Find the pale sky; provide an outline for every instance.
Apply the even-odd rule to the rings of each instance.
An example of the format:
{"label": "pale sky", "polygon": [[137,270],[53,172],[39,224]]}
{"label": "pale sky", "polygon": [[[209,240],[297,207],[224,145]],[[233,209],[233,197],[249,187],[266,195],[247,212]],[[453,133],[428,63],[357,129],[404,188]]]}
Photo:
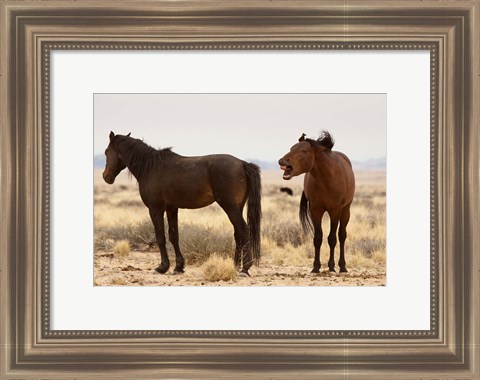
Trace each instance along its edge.
{"label": "pale sky", "polygon": [[245,160],[277,161],[297,142],[302,133],[306,133],[308,137],[316,139],[323,128],[330,131],[335,140],[334,150],[342,151],[354,161],[386,157],[387,94],[94,94],[94,155],[102,154],[108,144],[108,137],[110,130],[117,134],[126,134],[131,132],[131,136],[142,139],[148,144],[157,148],[172,147],[176,153],[187,156],[227,153]]}

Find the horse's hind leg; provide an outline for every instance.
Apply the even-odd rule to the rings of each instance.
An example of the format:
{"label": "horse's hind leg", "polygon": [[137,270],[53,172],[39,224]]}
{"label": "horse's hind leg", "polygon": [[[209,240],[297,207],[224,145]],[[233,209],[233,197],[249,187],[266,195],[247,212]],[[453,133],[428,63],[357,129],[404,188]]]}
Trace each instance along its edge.
{"label": "horse's hind leg", "polygon": [[338,264],[340,268],[340,272],[347,272],[346,265],[344,247],[345,249],[345,242],[347,237],[347,233],[346,228],[350,218],[350,203],[342,211],[340,219],[339,235],[340,247],[340,258]]}
{"label": "horse's hind leg", "polygon": [[[240,208],[233,206],[229,207],[219,204],[223,208],[227,215],[234,228],[234,236],[236,245],[234,262],[237,269],[242,263],[242,268],[241,273],[248,275],[248,269],[252,266],[253,262],[251,253],[248,242],[249,240],[249,234],[248,227],[242,215],[242,211]],[[243,263],[242,260],[242,255],[243,257]]]}
{"label": "horse's hind leg", "polygon": [[174,274],[183,273],[185,265],[183,256],[182,256],[179,245],[178,220],[178,209],[174,209],[172,210],[167,210],[167,217],[169,228],[168,233],[169,231],[169,239],[174,249],[176,257],[176,265],[174,270]]}
{"label": "horse's hind leg", "polygon": [[170,266],[170,264],[167,252],[165,235],[164,224],[164,219],[163,217],[164,213],[164,209],[156,209],[150,208],[149,211],[152,222],[154,224],[156,239],[160,250],[161,262],[159,266],[155,270],[159,273],[163,274],[167,272]]}

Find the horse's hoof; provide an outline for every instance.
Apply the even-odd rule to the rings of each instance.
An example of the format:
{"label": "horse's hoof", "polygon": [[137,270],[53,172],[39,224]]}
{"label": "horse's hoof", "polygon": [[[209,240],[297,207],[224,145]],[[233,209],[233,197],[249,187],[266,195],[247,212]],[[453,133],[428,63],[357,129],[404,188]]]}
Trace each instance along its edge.
{"label": "horse's hoof", "polygon": [[245,277],[243,278],[250,277],[249,273],[247,272],[249,271],[245,271],[243,270],[239,272],[238,275],[240,277]]}
{"label": "horse's hoof", "polygon": [[348,272],[346,268],[344,267],[345,268],[340,268],[340,273],[347,273]]}
{"label": "horse's hoof", "polygon": [[180,268],[175,268],[173,272],[173,275],[179,275],[184,273],[184,270]]}
{"label": "horse's hoof", "polygon": [[332,272],[336,272],[335,269],[336,268],[329,268],[329,271]]}
{"label": "horse's hoof", "polygon": [[155,271],[161,274],[165,274],[168,270],[168,267],[164,268],[166,267],[158,266],[160,267],[155,268]]}
{"label": "horse's hoof", "polygon": [[312,273],[319,273],[320,272],[319,268],[313,268],[311,272]]}

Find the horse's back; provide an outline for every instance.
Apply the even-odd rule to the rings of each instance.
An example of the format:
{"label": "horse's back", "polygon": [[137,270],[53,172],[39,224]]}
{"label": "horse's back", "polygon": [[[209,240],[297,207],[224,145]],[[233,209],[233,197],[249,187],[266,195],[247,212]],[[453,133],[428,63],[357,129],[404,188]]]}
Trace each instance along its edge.
{"label": "horse's back", "polygon": [[215,201],[241,205],[245,202],[247,190],[247,179],[244,165],[247,163],[233,156],[226,154],[218,154],[202,156],[184,156],[176,155],[173,159],[166,161],[148,181],[144,181],[140,186],[140,191],[142,198],[147,206],[153,202],[161,202],[179,208],[202,208]]}

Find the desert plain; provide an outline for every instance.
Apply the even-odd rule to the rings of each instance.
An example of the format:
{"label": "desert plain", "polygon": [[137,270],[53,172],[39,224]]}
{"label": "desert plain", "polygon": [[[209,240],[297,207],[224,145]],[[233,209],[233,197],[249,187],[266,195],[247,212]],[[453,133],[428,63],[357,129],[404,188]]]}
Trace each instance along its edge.
{"label": "desert plain", "polygon": [[[179,210],[179,232],[180,246],[186,261],[185,274],[173,274],[175,258],[172,245],[166,242],[172,268],[165,274],[159,274],[154,270],[160,262],[159,252],[147,209],[141,201],[136,180],[125,171],[120,174],[113,185],[106,184],[102,178],[102,170],[96,168],[94,175],[94,286],[386,286],[386,172],[372,170],[356,171],[356,193],[352,204],[345,255],[348,273],[338,273],[338,264],[335,272],[329,272],[327,264],[329,253],[327,238],[330,228],[328,214],[324,215],[323,224],[324,237],[320,255],[321,265],[320,274],[311,274],[314,250],[312,236],[302,232],[298,216],[300,198],[303,186],[303,176],[284,181],[280,170],[263,171],[262,176],[262,229],[261,258],[260,265],[250,268],[250,277],[237,276],[233,263],[234,247],[233,228],[223,210],[215,203],[205,208],[193,210]],[[293,196],[282,192],[280,188],[287,186],[292,190]],[[335,262],[338,263],[339,249],[338,243],[335,252]]]}

